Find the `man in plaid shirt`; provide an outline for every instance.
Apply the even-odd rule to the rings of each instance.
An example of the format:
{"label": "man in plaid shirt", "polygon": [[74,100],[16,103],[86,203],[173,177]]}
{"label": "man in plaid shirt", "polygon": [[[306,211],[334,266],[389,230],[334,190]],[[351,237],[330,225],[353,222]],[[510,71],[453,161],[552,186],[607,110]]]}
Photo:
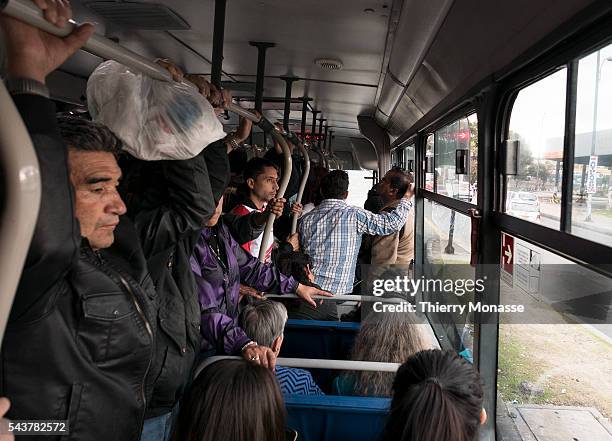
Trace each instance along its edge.
{"label": "man in plaid shirt", "polygon": [[324,199],[321,204],[300,219],[299,231],[300,243],[305,253],[312,257],[313,265],[312,270],[315,276],[315,282],[324,290],[337,294],[350,294],[353,290],[354,276],[358,253],[364,233],[374,235],[388,235],[398,232],[405,224],[412,205],[411,199],[415,191],[412,184],[394,211],[374,214],[362,208],[346,205],[349,181],[347,172],[340,170],[333,170],[323,180],[321,186],[322,195]]}

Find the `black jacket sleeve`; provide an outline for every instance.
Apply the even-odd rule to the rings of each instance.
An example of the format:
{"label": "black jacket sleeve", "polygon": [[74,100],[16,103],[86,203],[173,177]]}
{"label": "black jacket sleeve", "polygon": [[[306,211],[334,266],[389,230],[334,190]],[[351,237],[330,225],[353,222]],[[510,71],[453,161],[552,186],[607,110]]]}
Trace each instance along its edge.
{"label": "black jacket sleeve", "polygon": [[48,99],[34,95],[18,95],[13,98],[31,137],[36,153],[40,170],[42,189],[40,208],[34,234],[11,312],[10,321],[20,320],[27,313],[29,318],[44,314],[51,305],[50,301],[68,271],[77,257],[80,241],[79,227],[74,214],[73,192],[69,177],[67,161],[67,149],[61,138],[57,127],[54,104]]}
{"label": "black jacket sleeve", "polygon": [[223,222],[228,228],[232,236],[238,243],[243,244],[255,239],[263,233],[265,228],[265,223],[262,225],[257,225],[254,221],[254,217],[261,213],[254,211],[246,215],[241,215],[230,213],[223,214]]}
{"label": "black jacket sleeve", "polygon": [[216,207],[209,178],[209,172],[204,155],[205,148],[202,153],[191,159],[178,161],[160,161],[155,164],[158,174],[148,182],[149,187],[141,196],[136,204],[129,203],[128,213],[133,218],[140,235],[140,239],[146,258],[155,255],[200,231],[204,223],[212,214]]}

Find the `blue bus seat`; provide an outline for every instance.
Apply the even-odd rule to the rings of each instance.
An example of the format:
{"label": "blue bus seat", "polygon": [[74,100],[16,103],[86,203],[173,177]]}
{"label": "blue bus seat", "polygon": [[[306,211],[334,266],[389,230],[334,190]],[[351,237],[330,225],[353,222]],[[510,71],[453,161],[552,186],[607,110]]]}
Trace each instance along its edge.
{"label": "blue bus seat", "polygon": [[349,359],[351,349],[360,327],[360,323],[348,322],[324,321],[289,319],[285,327],[283,344],[281,348],[280,357],[299,358],[331,359],[344,360]]}
{"label": "blue bus seat", "polygon": [[[285,327],[283,343],[279,357],[296,358],[327,359],[346,360],[350,359],[350,353],[360,327],[360,323],[348,322],[324,321],[289,319]],[[332,384],[335,377],[342,373],[339,371],[312,369],[311,372],[316,383],[326,393],[330,393],[332,389]]]}
{"label": "blue bus seat", "polygon": [[369,397],[324,396],[285,395],[285,400],[288,416],[287,426],[298,432],[298,441],[375,441],[381,435],[388,413],[391,400],[387,398]]}

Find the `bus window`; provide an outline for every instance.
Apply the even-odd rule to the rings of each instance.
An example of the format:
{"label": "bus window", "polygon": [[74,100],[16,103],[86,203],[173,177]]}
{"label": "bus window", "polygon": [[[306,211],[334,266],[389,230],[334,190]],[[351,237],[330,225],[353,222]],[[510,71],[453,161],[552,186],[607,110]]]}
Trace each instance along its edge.
{"label": "bus window", "polygon": [[608,98],[612,93],[612,45],[609,45],[579,60],[576,111],[576,120],[574,156],[574,169],[572,199],[572,218],[571,233],[607,245],[612,245],[612,121],[609,117],[612,113],[612,102]]}
{"label": "bus window", "polygon": [[[427,137],[426,146],[426,159],[430,161],[434,161],[434,135],[430,133]],[[434,172],[430,173],[426,173],[425,189],[430,191],[434,191]]]}
{"label": "bus window", "polygon": [[414,164],[415,156],[415,147],[413,143],[403,148],[403,156],[404,160],[402,166],[406,170],[414,174],[415,168]]}
{"label": "bus window", "polygon": [[348,196],[346,201],[348,205],[358,206],[363,208],[368,195],[368,191],[373,187],[372,170],[346,170],[349,177],[349,183]]}
{"label": "bus window", "polygon": [[[525,306],[525,313],[500,313],[497,385],[503,411],[497,417],[511,415],[515,424],[537,428],[543,439],[553,439],[552,433],[566,433],[570,424],[573,439],[608,439],[609,435],[599,421],[612,416],[612,328],[609,309],[612,299],[612,280],[533,244],[503,233],[501,251],[504,256],[500,279],[500,304],[521,304]],[[535,408],[541,410],[540,415],[550,412],[551,419],[545,424],[535,424],[530,413]],[[538,405],[572,406],[562,410],[536,406]]]}
{"label": "bus window", "polygon": [[566,68],[530,85],[519,92],[512,109],[509,129],[508,140],[519,140],[519,166],[518,175],[507,177],[506,203],[505,212],[510,215],[556,229],[560,227],[560,206],[562,170],[564,143],[566,79]]}
{"label": "bus window", "polygon": [[[478,139],[477,116],[473,113],[450,124],[440,129],[435,132],[435,161],[436,193],[471,203],[476,203],[477,167],[477,159]],[[461,174],[457,174],[457,157],[461,152],[466,156],[466,167]]]}

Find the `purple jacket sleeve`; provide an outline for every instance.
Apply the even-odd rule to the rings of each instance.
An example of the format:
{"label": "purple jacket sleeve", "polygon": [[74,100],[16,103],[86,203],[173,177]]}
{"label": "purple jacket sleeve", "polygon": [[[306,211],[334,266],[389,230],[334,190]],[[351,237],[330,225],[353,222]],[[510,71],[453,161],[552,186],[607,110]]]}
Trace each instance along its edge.
{"label": "purple jacket sleeve", "polygon": [[285,276],[273,264],[264,264],[247,252],[232,238],[231,241],[231,246],[239,266],[241,283],[252,287],[258,290],[281,294],[294,293],[298,286],[298,282],[292,277]]}
{"label": "purple jacket sleeve", "polygon": [[245,332],[236,324],[234,319],[219,310],[220,297],[215,287],[202,276],[202,266],[205,265],[204,260],[205,244],[200,240],[197,245],[191,258],[191,266],[195,276],[201,311],[201,334],[206,341],[217,350],[222,349],[223,352],[230,355],[239,355],[243,346],[250,341]]}

